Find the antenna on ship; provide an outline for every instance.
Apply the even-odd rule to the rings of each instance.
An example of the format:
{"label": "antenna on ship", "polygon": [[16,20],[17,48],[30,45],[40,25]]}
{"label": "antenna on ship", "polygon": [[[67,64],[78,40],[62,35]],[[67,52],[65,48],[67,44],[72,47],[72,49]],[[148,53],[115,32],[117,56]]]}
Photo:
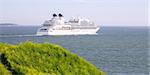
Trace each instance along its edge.
{"label": "antenna on ship", "polygon": [[63,16],[60,12],[58,15],[59,17],[63,17]]}
{"label": "antenna on ship", "polygon": [[54,12],[53,17],[57,17],[57,16]]}

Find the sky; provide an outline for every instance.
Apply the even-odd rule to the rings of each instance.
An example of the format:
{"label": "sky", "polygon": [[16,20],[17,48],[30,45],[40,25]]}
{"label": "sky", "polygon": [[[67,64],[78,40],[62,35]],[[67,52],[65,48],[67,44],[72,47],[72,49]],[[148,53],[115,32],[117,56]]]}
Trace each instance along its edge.
{"label": "sky", "polygon": [[0,0],[0,23],[14,23],[24,25],[41,25],[45,20],[50,19],[52,18],[52,14],[54,13],[59,14],[57,13],[62,13],[67,22],[71,17],[73,17],[80,16],[86,18],[87,18],[95,22],[95,24],[105,26],[146,26],[148,25],[148,21],[150,22],[148,19],[149,18],[148,13],[149,10],[147,9],[150,9],[148,5],[148,0]]}

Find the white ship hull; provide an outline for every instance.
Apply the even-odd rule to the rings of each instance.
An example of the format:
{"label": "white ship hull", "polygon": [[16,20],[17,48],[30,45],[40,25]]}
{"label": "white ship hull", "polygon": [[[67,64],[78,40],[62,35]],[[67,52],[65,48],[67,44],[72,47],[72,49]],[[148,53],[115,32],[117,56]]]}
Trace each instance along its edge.
{"label": "white ship hull", "polygon": [[56,30],[50,31],[50,30],[46,32],[37,32],[37,35],[41,36],[44,35],[97,35],[97,33],[96,32],[100,29],[98,28],[94,29],[81,29],[67,30]]}

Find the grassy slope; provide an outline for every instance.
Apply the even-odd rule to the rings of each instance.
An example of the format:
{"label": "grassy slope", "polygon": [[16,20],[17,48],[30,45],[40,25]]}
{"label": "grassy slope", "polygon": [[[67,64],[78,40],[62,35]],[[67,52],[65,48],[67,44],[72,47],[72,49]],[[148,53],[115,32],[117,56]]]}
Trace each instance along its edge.
{"label": "grassy slope", "polygon": [[[40,44],[29,42],[24,42],[26,43],[21,43],[17,45],[12,45],[4,44],[0,43],[0,62],[0,73],[5,74],[3,73],[10,74],[18,74],[35,75],[105,75],[105,73],[100,70],[99,70],[93,65],[88,62],[82,58],[77,56],[77,55],[71,53],[58,45],[49,44],[49,43]],[[4,66],[5,64],[5,68]]]}

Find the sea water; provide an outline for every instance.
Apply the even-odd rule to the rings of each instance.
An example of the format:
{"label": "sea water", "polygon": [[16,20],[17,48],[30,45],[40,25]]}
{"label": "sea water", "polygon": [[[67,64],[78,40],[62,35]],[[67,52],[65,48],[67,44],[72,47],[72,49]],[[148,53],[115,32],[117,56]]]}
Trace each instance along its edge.
{"label": "sea water", "polygon": [[[38,27],[39,26],[0,26],[0,42],[2,42],[12,44],[17,44],[21,42],[30,41],[41,43],[46,42],[55,43],[53,44],[58,44],[69,50],[74,53],[84,58],[88,61],[92,63],[98,68],[102,69],[104,71],[109,75],[148,75],[149,73],[149,65],[150,65],[148,60],[149,58],[149,32],[149,28],[147,27],[101,27],[99,31],[98,30],[98,35],[94,35],[90,36],[91,35],[77,36],[34,36]],[[32,35],[30,36],[25,36],[27,35]]]}

